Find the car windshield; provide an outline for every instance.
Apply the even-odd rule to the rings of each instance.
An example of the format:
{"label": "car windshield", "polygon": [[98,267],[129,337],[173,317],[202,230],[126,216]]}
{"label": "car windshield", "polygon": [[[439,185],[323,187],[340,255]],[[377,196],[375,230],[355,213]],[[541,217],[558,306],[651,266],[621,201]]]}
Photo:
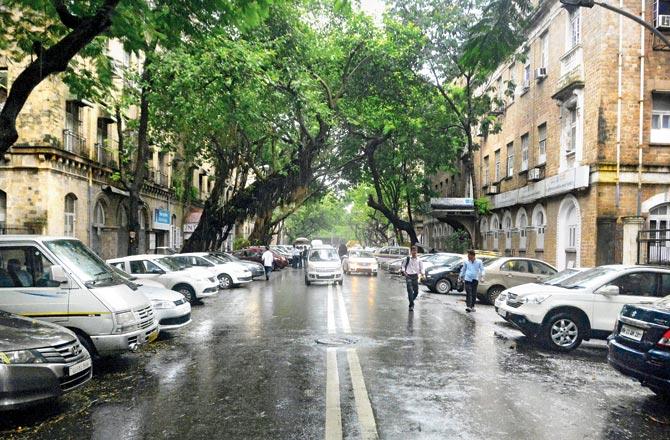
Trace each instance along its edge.
{"label": "car windshield", "polygon": [[203,258],[205,258],[209,261],[213,262],[215,264],[221,264],[229,262],[230,261],[223,256],[218,254],[208,254],[208,255]]}
{"label": "car windshield", "polygon": [[337,253],[334,249],[321,249],[319,250],[315,250],[311,252],[309,257],[310,261],[339,261],[339,257]]}
{"label": "car windshield", "polygon": [[77,240],[55,240],[44,242],[48,249],[53,253],[71,269],[83,282],[100,287],[103,285],[113,285],[120,284],[122,281],[112,270],[107,264],[80,242]]}
{"label": "car windshield", "polygon": [[212,267],[219,263],[215,261],[212,261],[206,257],[197,256],[193,257],[196,262],[197,260],[197,266],[210,267]]}
{"label": "car windshield", "polygon": [[177,271],[185,269],[191,267],[184,262],[180,261],[184,257],[165,257],[155,260],[165,268],[171,271]]}
{"label": "car windshield", "polygon": [[581,272],[576,269],[569,268],[559,272],[552,276],[544,280],[541,284],[550,285],[555,285]]}
{"label": "car windshield", "polygon": [[605,267],[599,267],[591,269],[579,273],[560,282],[554,285],[561,287],[568,288],[578,288],[598,285],[604,282],[616,269]]}
{"label": "car windshield", "polygon": [[353,251],[349,253],[350,258],[351,257],[360,258],[374,258],[373,254],[369,252],[361,251]]}

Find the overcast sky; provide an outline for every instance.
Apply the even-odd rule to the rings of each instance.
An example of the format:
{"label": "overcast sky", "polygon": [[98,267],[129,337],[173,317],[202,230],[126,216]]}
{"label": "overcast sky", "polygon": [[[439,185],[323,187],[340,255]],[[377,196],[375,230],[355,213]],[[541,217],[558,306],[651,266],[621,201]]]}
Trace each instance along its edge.
{"label": "overcast sky", "polygon": [[359,0],[361,9],[367,14],[375,18],[376,23],[381,23],[385,7],[385,2],[382,0]]}

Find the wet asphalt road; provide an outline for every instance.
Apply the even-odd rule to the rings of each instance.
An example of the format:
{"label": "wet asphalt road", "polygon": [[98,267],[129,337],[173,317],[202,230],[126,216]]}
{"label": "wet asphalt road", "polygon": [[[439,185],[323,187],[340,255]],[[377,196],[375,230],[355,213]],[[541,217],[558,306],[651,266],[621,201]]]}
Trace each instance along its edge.
{"label": "wet asphalt road", "polygon": [[[499,320],[491,307],[479,306],[476,314],[465,314],[462,296],[422,293],[413,313],[408,312],[403,282],[384,274],[377,278],[358,276],[346,277],[343,287],[304,286],[300,270],[288,269],[274,273],[271,282],[257,281],[246,287],[225,291],[194,308],[192,325],[164,337],[140,352],[117,357],[99,367],[91,383],[54,403],[18,413],[0,414],[0,438],[73,439],[91,438],[100,439],[178,438],[193,439],[320,439],[341,429],[343,439],[358,439],[376,431],[382,439],[670,439],[670,404],[663,403],[651,393],[607,366],[605,344],[590,342],[568,356],[542,351]],[[315,341],[332,342],[338,337],[354,343],[330,348]]]}

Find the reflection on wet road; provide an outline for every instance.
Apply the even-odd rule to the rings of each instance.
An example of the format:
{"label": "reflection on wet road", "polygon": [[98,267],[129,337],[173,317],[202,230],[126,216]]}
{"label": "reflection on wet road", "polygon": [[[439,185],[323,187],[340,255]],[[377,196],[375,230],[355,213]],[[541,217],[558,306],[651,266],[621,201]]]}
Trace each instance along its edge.
{"label": "reflection on wet road", "polygon": [[193,325],[165,337],[140,352],[107,361],[88,385],[55,403],[20,413],[0,414],[0,438],[76,439],[87,438],[105,439],[170,438],[203,439],[316,439],[321,438],[448,439],[653,439],[670,438],[670,407],[655,398],[652,394],[608,367],[603,344],[589,344],[569,355],[543,352],[513,331],[501,326],[491,308],[483,307],[474,315],[464,314],[462,297],[422,293],[414,312],[408,312],[404,284],[381,274],[379,278],[356,276],[346,278],[343,286],[303,286],[301,270],[289,269],[274,273],[271,282],[257,281],[247,287],[226,291],[193,310]]}

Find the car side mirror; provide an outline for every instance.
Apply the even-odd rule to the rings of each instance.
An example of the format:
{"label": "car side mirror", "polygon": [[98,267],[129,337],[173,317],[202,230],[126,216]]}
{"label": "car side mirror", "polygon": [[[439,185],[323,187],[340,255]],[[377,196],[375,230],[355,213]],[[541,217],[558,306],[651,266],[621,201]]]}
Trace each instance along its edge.
{"label": "car side mirror", "polygon": [[50,276],[51,280],[54,284],[63,285],[68,283],[69,279],[67,275],[62,266],[58,265],[52,265],[50,268]]}
{"label": "car side mirror", "polygon": [[606,285],[597,290],[596,293],[606,296],[612,296],[619,295],[620,293],[620,289],[618,286],[614,285]]}
{"label": "car side mirror", "polygon": [[163,274],[166,272],[161,269],[152,269],[151,274]]}

